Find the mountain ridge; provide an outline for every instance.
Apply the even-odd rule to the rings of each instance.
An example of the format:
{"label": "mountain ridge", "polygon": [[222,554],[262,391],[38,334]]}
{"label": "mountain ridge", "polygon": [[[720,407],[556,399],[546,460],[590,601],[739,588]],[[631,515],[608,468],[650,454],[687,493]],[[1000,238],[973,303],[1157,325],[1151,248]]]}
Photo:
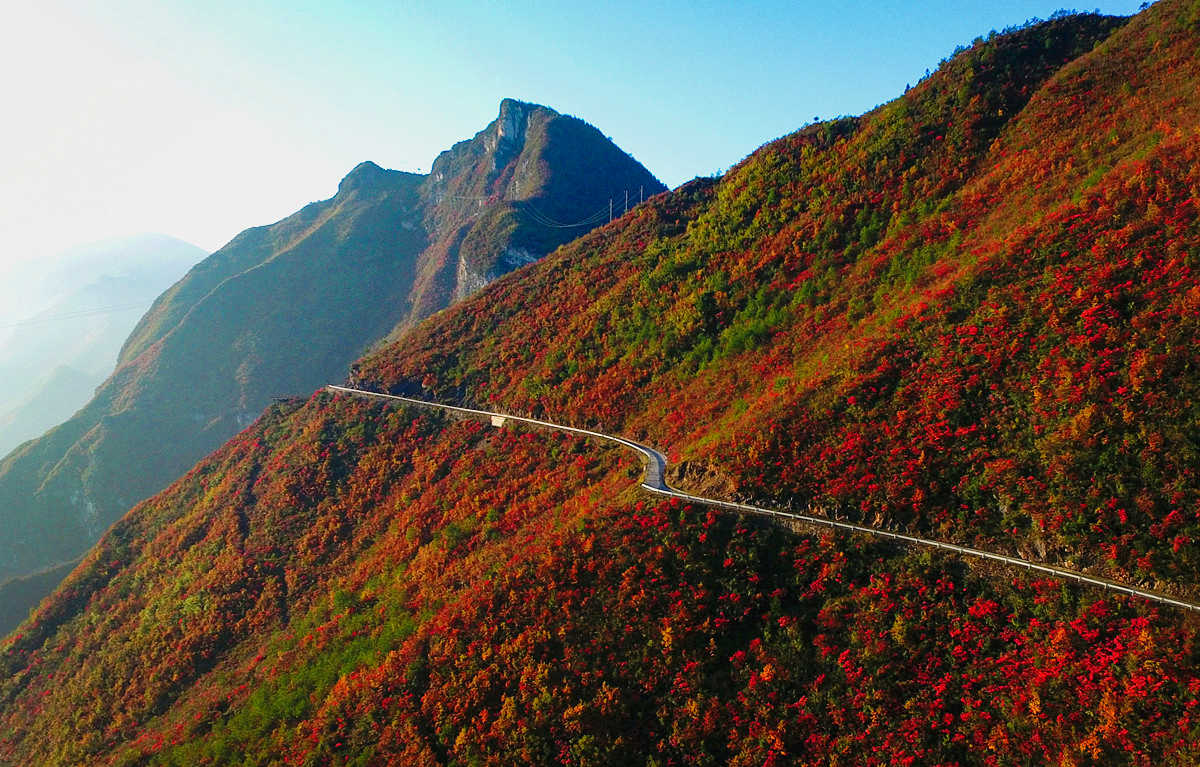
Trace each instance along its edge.
{"label": "mountain ridge", "polygon": [[[521,263],[537,259],[578,231],[530,234],[538,225],[519,218],[512,209],[512,190],[500,189],[474,208],[506,225],[500,229],[479,228],[470,216],[438,231],[428,225],[444,217],[430,189],[431,176],[383,169],[366,161],[346,175],[333,198],[312,204],[275,224],[249,229],[199,264],[158,298],[128,337],[114,373],[75,417],[0,461],[0,526],[12,532],[15,549],[0,548],[0,572],[6,576],[38,571],[79,555],[108,525],[138,501],[154,493],[252,421],[275,394],[313,390],[344,375],[349,364],[372,345],[420,315],[447,306],[460,286],[466,292],[521,264],[500,258],[513,246],[522,249]],[[518,160],[549,169],[558,163],[542,155],[555,141],[519,147],[510,136],[488,148],[487,141],[518,113],[539,126],[585,124],[544,107],[508,100],[489,128],[440,157],[440,168],[466,150],[480,150],[459,162],[456,173],[510,173]],[[661,187],[649,172],[614,146],[609,165],[574,166],[555,177],[557,186],[532,185],[522,195],[568,195],[574,187],[587,187],[584,198],[635,177],[656,190]],[[598,130],[585,130],[591,141],[561,148],[562,155],[595,151]],[[473,275],[472,286],[455,282],[461,263]],[[455,178],[443,174],[442,184],[457,190]],[[472,243],[474,250],[460,252],[456,240]],[[517,154],[506,158],[495,155],[498,147]]]}

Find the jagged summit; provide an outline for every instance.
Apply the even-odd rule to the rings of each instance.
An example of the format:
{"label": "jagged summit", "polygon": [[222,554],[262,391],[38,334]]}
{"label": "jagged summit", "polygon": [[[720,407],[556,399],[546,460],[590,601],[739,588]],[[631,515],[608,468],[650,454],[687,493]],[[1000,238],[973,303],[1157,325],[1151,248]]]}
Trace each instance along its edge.
{"label": "jagged summit", "polygon": [[655,177],[590,124],[535,104],[504,98],[496,119],[471,139],[459,143],[437,156],[421,195],[430,205],[425,221],[434,241],[421,266],[410,321],[417,321],[470,294],[509,271],[537,259],[601,222],[595,213],[628,193],[645,197],[667,190]]}
{"label": "jagged summit", "polygon": [[394,179],[402,177],[407,177],[411,179],[423,179],[423,175],[401,171],[385,169],[371,161],[363,161],[347,174],[338,185],[338,194],[347,193],[372,188],[376,189]]}
{"label": "jagged summit", "polygon": [[[501,104],[497,118],[471,139],[457,143],[436,158],[431,169],[428,193],[439,202],[444,202],[448,196],[463,202],[462,208],[468,208],[479,199],[518,199],[533,189],[529,178],[522,178],[511,186],[511,161],[519,157],[525,149],[532,124],[544,123],[562,116],[552,109],[507,98]],[[506,169],[510,171],[510,179],[501,179]]]}
{"label": "jagged summit", "polygon": [[471,139],[457,143],[451,148],[440,153],[432,165],[431,176],[434,182],[444,182],[459,174],[471,163],[482,157],[492,157],[493,161],[489,170],[495,173],[503,164],[502,159],[519,153],[523,149],[531,120],[540,118],[544,120],[562,117],[550,108],[505,97],[501,102],[497,118]]}
{"label": "jagged summit", "polygon": [[535,111],[542,111],[558,117],[556,112],[546,107],[506,98],[501,102],[499,116],[493,124],[494,136],[491,149],[503,152],[517,152],[523,146],[530,117]]}

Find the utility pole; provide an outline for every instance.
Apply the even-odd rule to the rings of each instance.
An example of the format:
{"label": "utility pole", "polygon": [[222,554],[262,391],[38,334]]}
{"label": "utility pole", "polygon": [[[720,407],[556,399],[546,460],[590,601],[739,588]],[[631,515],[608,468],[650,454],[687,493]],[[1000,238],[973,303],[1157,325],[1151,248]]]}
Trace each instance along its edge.
{"label": "utility pole", "polygon": [[641,204],[644,200],[644,185],[639,187],[639,204]]}
{"label": "utility pole", "polygon": [[628,190],[626,190],[625,193],[625,208],[624,213],[628,213],[629,208],[628,205],[629,199]]}
{"label": "utility pole", "polygon": [[610,197],[609,206],[609,220],[610,224],[613,218],[613,203],[611,198]]}

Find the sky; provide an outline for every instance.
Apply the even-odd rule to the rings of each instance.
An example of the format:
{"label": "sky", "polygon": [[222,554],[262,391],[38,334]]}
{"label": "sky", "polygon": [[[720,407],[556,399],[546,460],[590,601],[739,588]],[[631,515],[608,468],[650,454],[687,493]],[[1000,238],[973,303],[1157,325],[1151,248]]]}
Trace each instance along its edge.
{"label": "sky", "polygon": [[[374,0],[40,0],[7,8],[0,37],[0,274],[13,262],[45,258],[82,243],[141,232],[168,233],[212,252],[246,228],[276,222],[310,202],[332,197],[342,176],[366,159],[388,168],[426,173],[439,152],[487,127],[505,96],[538,103],[591,122],[672,188],[695,177],[721,172],[766,142],[820,119],[860,114],[901,94],[961,44],[1034,17],[1046,18],[1062,6],[1050,0],[766,0],[735,3],[695,0],[577,2],[573,0]],[[1125,16],[1137,12],[1141,0],[1106,0],[1093,10]]]}

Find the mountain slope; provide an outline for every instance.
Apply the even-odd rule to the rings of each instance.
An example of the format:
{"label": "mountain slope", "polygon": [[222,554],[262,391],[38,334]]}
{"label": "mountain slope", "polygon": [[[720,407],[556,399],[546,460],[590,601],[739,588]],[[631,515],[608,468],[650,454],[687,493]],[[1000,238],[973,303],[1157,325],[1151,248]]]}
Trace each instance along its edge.
{"label": "mountain slope", "polygon": [[[35,442],[29,443],[0,463],[0,517],[14,551],[7,556],[7,572],[23,572],[73,557],[130,505],[153,493],[252,420],[270,395],[288,393],[291,386],[319,386],[323,378],[389,330],[396,317],[355,315],[356,300],[376,307],[401,303],[407,286],[403,256],[419,250],[424,243],[415,206],[421,177],[394,173],[369,193],[361,193],[355,181],[363,175],[384,171],[360,167],[330,202],[313,205],[275,226],[246,233],[202,263],[158,301],[125,346],[119,367],[80,413]],[[131,355],[131,344],[145,347]]]}
{"label": "mountain slope", "polygon": [[952,761],[980,764],[983,752],[1033,764],[1066,753],[1195,757],[1195,631],[1137,605],[1077,592],[1053,582],[989,579],[943,557],[915,556],[860,541],[800,535],[727,515],[672,504],[646,505],[628,495],[638,468],[623,455],[569,438],[511,430],[320,396],[297,410],[274,410],[166,492],[123,519],[3,651],[1,756],[11,764],[436,763],[710,763]]}
{"label": "mountain slope", "polygon": [[[278,405],[163,493],[125,516],[0,652],[0,755],[12,764],[256,764],[1193,764],[1200,758],[1200,640],[1194,620],[1140,602],[855,539],[785,529],[678,503],[646,503],[629,456],[572,438],[515,430],[319,394],[303,404]],[[1129,22],[1086,15],[1058,19],[979,42],[900,99],[860,118],[811,127],[766,146],[720,179],[699,180],[649,203],[430,319],[355,365],[357,380],[384,389],[541,414],[642,438],[689,462],[677,484],[759,496],[995,547],[1020,546],[1195,594],[1188,540],[1196,462],[1191,454],[1194,257],[1200,250],[1196,195],[1200,3],[1163,0]],[[1114,493],[1113,519],[1054,528],[1055,516],[1110,511],[1093,492]]]}
{"label": "mountain slope", "polygon": [[998,550],[1030,552],[1165,587],[1192,589],[1200,530],[1189,509],[1195,498],[1192,369],[1192,260],[1197,234],[1195,203],[1198,66],[1194,33],[1166,4],[1105,38],[1115,22],[1092,16],[1059,20],[994,39],[957,56],[904,97],[865,116],[812,127],[768,145],[716,182],[699,182],[638,210],[625,227],[596,232],[516,282],[502,281],[485,305],[473,302],[357,365],[356,377],[370,386],[546,414],[649,439],[732,493],[788,499],[798,505]]}
{"label": "mountain slope", "polygon": [[117,369],[83,410],[58,428],[0,462],[0,574],[24,574],[80,555],[108,525],[136,502],[151,495],[253,420],[272,396],[307,392],[343,376],[351,362],[398,325],[446,306],[456,294],[465,295],[588,228],[548,229],[526,217],[522,204],[569,218],[587,218],[605,200],[638,183],[650,194],[663,188],[648,172],[589,125],[540,106],[504,100],[499,117],[483,132],[438,157],[432,177],[389,171],[364,162],[341,182],[337,195],[270,226],[248,230],[193,269],[154,303],[124,344]]}

